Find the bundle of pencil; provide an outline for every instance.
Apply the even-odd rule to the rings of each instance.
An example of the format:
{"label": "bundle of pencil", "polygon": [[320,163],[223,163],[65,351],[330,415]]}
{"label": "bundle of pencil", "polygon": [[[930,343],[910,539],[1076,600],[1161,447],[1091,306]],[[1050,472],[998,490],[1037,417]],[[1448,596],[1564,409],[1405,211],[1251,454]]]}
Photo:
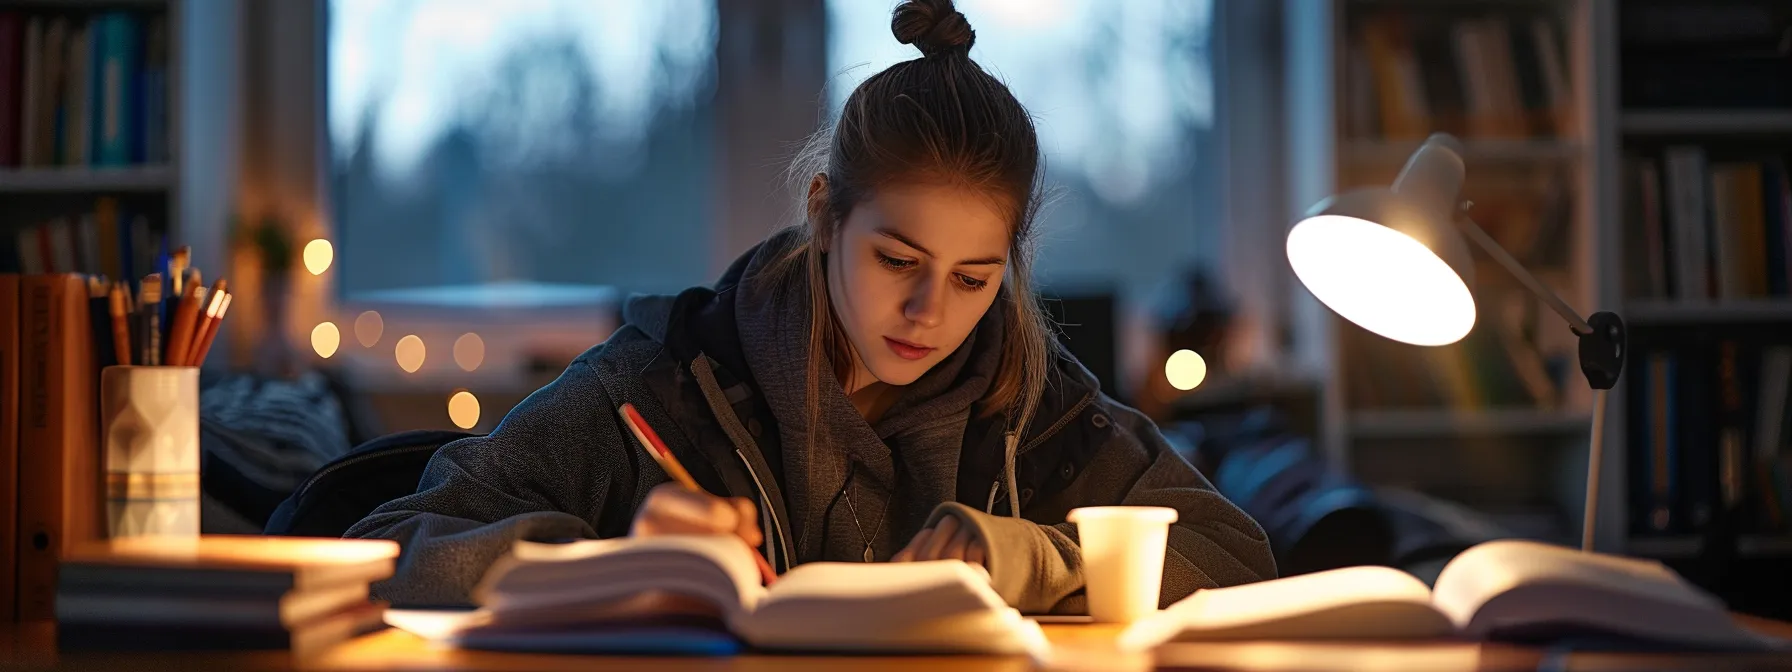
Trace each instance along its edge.
{"label": "bundle of pencil", "polygon": [[101,305],[110,325],[110,330],[95,325],[96,345],[104,361],[126,365],[169,366],[199,366],[205,361],[222,320],[229,308],[232,296],[225,280],[219,279],[209,289],[203,285],[203,272],[189,265],[190,249],[183,247],[168,260],[167,273],[152,273],[139,280],[134,294],[129,283],[121,281],[107,287],[103,277],[90,280],[90,294],[97,311]]}

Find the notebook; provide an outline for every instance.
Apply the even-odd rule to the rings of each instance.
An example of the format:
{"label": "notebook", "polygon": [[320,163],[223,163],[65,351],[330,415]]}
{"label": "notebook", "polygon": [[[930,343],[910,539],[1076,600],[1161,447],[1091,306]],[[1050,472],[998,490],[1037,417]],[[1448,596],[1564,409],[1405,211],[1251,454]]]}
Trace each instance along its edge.
{"label": "notebook", "polygon": [[1591,553],[1525,540],[1496,540],[1469,548],[1446,565],[1432,589],[1408,573],[1385,567],[1351,567],[1226,588],[1202,590],[1128,627],[1119,640],[1124,649],[1146,649],[1167,641],[1266,639],[1412,639],[1455,638],[1533,643],[1562,642],[1725,650],[1778,649],[1783,643],[1753,633],[1736,624],[1720,601],[1689,583],[1658,562]]}
{"label": "notebook", "polygon": [[1048,649],[1042,630],[997,596],[984,569],[959,561],[872,564],[820,562],[801,565],[782,575],[770,588],[762,587],[751,549],[732,536],[692,535],[579,541],[565,544],[518,542],[511,553],[496,562],[473,592],[480,609],[460,614],[433,614],[393,610],[386,622],[428,638],[474,648],[701,653],[732,653],[736,641],[759,649],[847,652],[1042,654]]}

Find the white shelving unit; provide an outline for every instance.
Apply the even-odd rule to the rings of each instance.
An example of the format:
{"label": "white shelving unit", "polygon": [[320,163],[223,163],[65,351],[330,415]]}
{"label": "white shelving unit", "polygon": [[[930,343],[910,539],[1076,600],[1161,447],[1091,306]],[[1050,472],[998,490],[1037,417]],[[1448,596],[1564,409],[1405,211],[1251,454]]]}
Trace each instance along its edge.
{"label": "white shelving unit", "polygon": [[0,169],[0,193],[24,194],[45,193],[138,192],[166,191],[174,187],[177,172],[171,165],[112,168],[89,168],[83,167],[15,169]]}

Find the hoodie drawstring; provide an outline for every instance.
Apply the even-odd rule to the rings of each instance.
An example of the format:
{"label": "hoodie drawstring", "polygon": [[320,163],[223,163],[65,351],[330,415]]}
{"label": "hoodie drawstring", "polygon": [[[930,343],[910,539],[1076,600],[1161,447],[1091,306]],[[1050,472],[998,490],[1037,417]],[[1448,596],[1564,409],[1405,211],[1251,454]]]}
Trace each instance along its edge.
{"label": "hoodie drawstring", "polygon": [[[1006,486],[1009,496],[1011,516],[1018,519],[1020,515],[1019,509],[1020,503],[1018,492],[1016,488],[1016,460],[1019,443],[1019,433],[1012,431],[1005,434],[1005,456],[1004,471]],[[993,509],[993,489],[990,508]]]}

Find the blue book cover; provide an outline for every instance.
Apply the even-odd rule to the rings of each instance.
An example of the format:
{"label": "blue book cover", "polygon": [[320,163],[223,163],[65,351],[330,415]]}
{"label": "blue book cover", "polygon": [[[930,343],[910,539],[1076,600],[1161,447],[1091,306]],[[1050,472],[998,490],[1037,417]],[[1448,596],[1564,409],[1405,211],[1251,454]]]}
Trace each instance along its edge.
{"label": "blue book cover", "polygon": [[130,15],[120,12],[110,12],[94,21],[101,23],[104,47],[97,78],[101,86],[95,117],[99,122],[94,141],[98,149],[98,165],[111,166],[128,165],[131,161],[133,121],[136,115],[134,90],[138,69],[136,63],[141,29]]}

